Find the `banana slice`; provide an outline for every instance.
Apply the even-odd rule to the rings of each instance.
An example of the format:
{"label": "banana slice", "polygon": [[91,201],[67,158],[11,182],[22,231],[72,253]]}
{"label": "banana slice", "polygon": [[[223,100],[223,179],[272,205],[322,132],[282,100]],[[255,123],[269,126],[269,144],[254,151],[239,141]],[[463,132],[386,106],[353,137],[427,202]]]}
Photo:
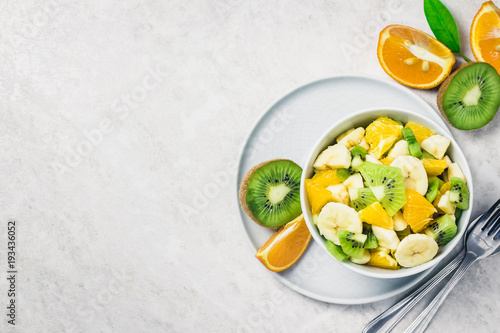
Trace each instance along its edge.
{"label": "banana slice", "polygon": [[351,161],[351,156],[350,152],[344,145],[340,144],[336,144],[329,147],[320,153],[313,165],[314,168],[318,170],[325,170],[329,168],[349,168]]}
{"label": "banana slice", "polygon": [[401,241],[395,253],[395,257],[399,264],[404,267],[413,267],[429,261],[435,257],[438,251],[438,245],[433,238],[424,234],[410,234]]}
{"label": "banana slice", "polygon": [[457,177],[463,180],[466,185],[467,183],[467,181],[458,163],[451,163],[448,168],[448,178],[450,181],[452,177]]}
{"label": "banana slice", "polygon": [[324,206],[319,215],[317,220],[317,224],[320,234],[337,245],[340,245],[338,234],[338,230],[342,229],[357,233],[362,233],[362,223],[357,212],[352,208],[344,204],[334,202],[330,202]]}
{"label": "banana slice", "polygon": [[364,186],[363,179],[360,173],[355,173],[346,179],[343,184],[347,186],[349,188],[347,189],[359,188],[363,188]]}
{"label": "banana slice", "polygon": [[348,189],[346,185],[342,183],[340,184],[339,184],[327,187],[326,189],[330,191],[332,195],[330,199],[334,202],[341,203],[348,205],[350,199]]}
{"label": "banana slice", "polygon": [[405,219],[404,218],[403,213],[400,211],[399,211],[395,213],[396,214],[392,217],[393,221],[393,229],[396,231],[401,231],[407,228],[408,225]]}
{"label": "banana slice", "polygon": [[388,154],[387,157],[392,159],[396,159],[397,157],[410,155],[409,149],[408,147],[408,143],[406,140],[402,140],[397,142]]}
{"label": "banana slice", "polygon": [[372,225],[372,230],[376,237],[380,247],[383,247],[392,250],[396,250],[400,242],[399,238],[394,230],[387,229]]}
{"label": "banana slice", "polygon": [[382,164],[375,156],[369,153],[367,153],[366,157],[366,161],[369,162],[376,164]]}
{"label": "banana slice", "polygon": [[362,139],[363,139],[365,131],[363,127],[359,127],[354,130],[341,139],[338,143],[344,145],[346,148],[350,149],[354,147],[359,144]]}
{"label": "banana slice", "polygon": [[371,255],[369,250],[365,250],[361,259],[357,259],[352,257],[349,257],[349,261],[350,259],[353,263],[360,264],[365,264],[369,262],[371,258]]}
{"label": "banana slice", "polygon": [[425,195],[427,191],[428,187],[428,179],[427,174],[424,167],[422,163],[419,159],[412,156],[400,156],[393,161],[390,166],[397,167],[402,170],[405,187],[406,190],[410,189],[414,190],[420,194]]}
{"label": "banana slice", "polygon": [[451,142],[451,140],[446,137],[439,135],[434,135],[422,141],[421,148],[431,154],[438,159],[442,159]]}

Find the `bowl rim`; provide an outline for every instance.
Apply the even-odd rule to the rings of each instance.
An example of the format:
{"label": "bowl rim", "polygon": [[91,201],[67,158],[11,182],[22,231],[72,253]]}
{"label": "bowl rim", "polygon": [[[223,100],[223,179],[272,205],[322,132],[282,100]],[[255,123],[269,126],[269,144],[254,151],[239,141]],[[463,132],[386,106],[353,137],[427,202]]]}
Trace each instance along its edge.
{"label": "bowl rim", "polygon": [[[325,145],[324,140],[334,132],[336,128],[350,120],[356,125],[365,120],[355,120],[361,116],[367,117],[367,121],[374,120],[385,112],[399,113],[414,117],[432,125],[432,130],[438,134],[445,135],[450,139],[455,155],[459,155],[460,166],[467,180],[467,184],[470,194],[470,205],[468,210],[464,211],[460,219],[461,222],[459,231],[452,241],[445,245],[446,248],[440,247],[440,251],[437,256],[428,262],[411,268],[402,268],[398,270],[391,270],[379,268],[371,266],[356,264],[350,261],[342,262],[338,262],[343,266],[355,272],[369,277],[386,279],[391,278],[402,278],[417,274],[436,266],[442,260],[450,254],[456,246],[460,243],[469,223],[473,204],[473,184],[471,172],[465,155],[448,128],[442,126],[431,119],[417,112],[402,108],[388,107],[381,106],[363,109],[345,116],[335,122],[316,140],[305,161],[303,171],[301,178],[300,190],[301,206],[307,226],[314,240],[328,255],[332,260],[336,260],[326,249],[324,238],[319,232],[317,228],[312,221],[312,217],[304,184],[306,177],[309,178],[308,171],[312,166],[318,154],[328,146],[328,144],[316,153],[320,145]],[[455,157],[454,162],[458,159]],[[337,136],[342,133],[337,133]]]}

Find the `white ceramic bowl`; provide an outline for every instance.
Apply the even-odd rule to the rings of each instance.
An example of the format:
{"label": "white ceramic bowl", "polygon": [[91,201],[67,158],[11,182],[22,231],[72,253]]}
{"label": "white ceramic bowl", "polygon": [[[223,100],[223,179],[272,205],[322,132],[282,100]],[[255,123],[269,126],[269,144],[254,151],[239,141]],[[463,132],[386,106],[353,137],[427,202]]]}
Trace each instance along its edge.
{"label": "white ceramic bowl", "polygon": [[336,137],[351,128],[355,128],[361,126],[365,128],[370,123],[377,118],[381,116],[386,116],[394,119],[398,119],[405,123],[410,121],[427,127],[436,133],[447,137],[452,141],[447,152],[453,162],[458,162],[467,180],[468,188],[470,192],[470,206],[468,210],[464,211],[461,217],[457,222],[458,230],[457,235],[447,244],[439,249],[438,254],[430,261],[424,264],[410,268],[402,268],[398,270],[389,270],[366,265],[361,265],[355,264],[350,261],[343,262],[342,265],[360,274],[377,278],[399,278],[413,275],[433,267],[451,252],[455,246],[461,242],[471,215],[473,199],[473,189],[471,173],[466,158],[456,142],[448,131],[428,118],[412,111],[392,108],[378,108],[372,109],[364,110],[351,114],[339,120],[328,129],[315,144],[307,158],[302,175],[300,192],[302,209],[308,227],[314,239],[324,251],[328,253],[332,260],[336,260],[327,250],[325,244],[325,239],[320,234],[317,228],[312,221],[312,215],[304,184],[305,180],[313,177],[313,164],[319,154],[330,145],[334,144]]}

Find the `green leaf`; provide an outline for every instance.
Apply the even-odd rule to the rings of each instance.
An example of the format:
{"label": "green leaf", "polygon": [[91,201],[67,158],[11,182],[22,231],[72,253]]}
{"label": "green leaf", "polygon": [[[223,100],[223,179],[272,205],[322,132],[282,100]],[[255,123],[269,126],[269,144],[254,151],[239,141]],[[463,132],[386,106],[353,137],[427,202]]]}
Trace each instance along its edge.
{"label": "green leaf", "polygon": [[448,9],[438,0],[424,0],[424,11],[429,25],[436,38],[444,44],[454,53],[460,53],[460,42],[458,30],[456,23]]}

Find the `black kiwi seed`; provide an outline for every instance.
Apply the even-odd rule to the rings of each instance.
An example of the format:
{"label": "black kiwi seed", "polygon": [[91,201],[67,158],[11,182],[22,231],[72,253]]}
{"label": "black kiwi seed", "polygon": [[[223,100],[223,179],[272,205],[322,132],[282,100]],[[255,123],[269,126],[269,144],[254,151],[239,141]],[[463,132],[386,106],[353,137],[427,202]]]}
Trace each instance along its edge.
{"label": "black kiwi seed", "polygon": [[467,63],[462,65],[451,75],[444,81],[439,90],[437,100],[438,107],[443,115],[454,127],[465,130],[476,129],[484,126],[492,120],[500,106],[500,77],[494,67],[486,63]]}

